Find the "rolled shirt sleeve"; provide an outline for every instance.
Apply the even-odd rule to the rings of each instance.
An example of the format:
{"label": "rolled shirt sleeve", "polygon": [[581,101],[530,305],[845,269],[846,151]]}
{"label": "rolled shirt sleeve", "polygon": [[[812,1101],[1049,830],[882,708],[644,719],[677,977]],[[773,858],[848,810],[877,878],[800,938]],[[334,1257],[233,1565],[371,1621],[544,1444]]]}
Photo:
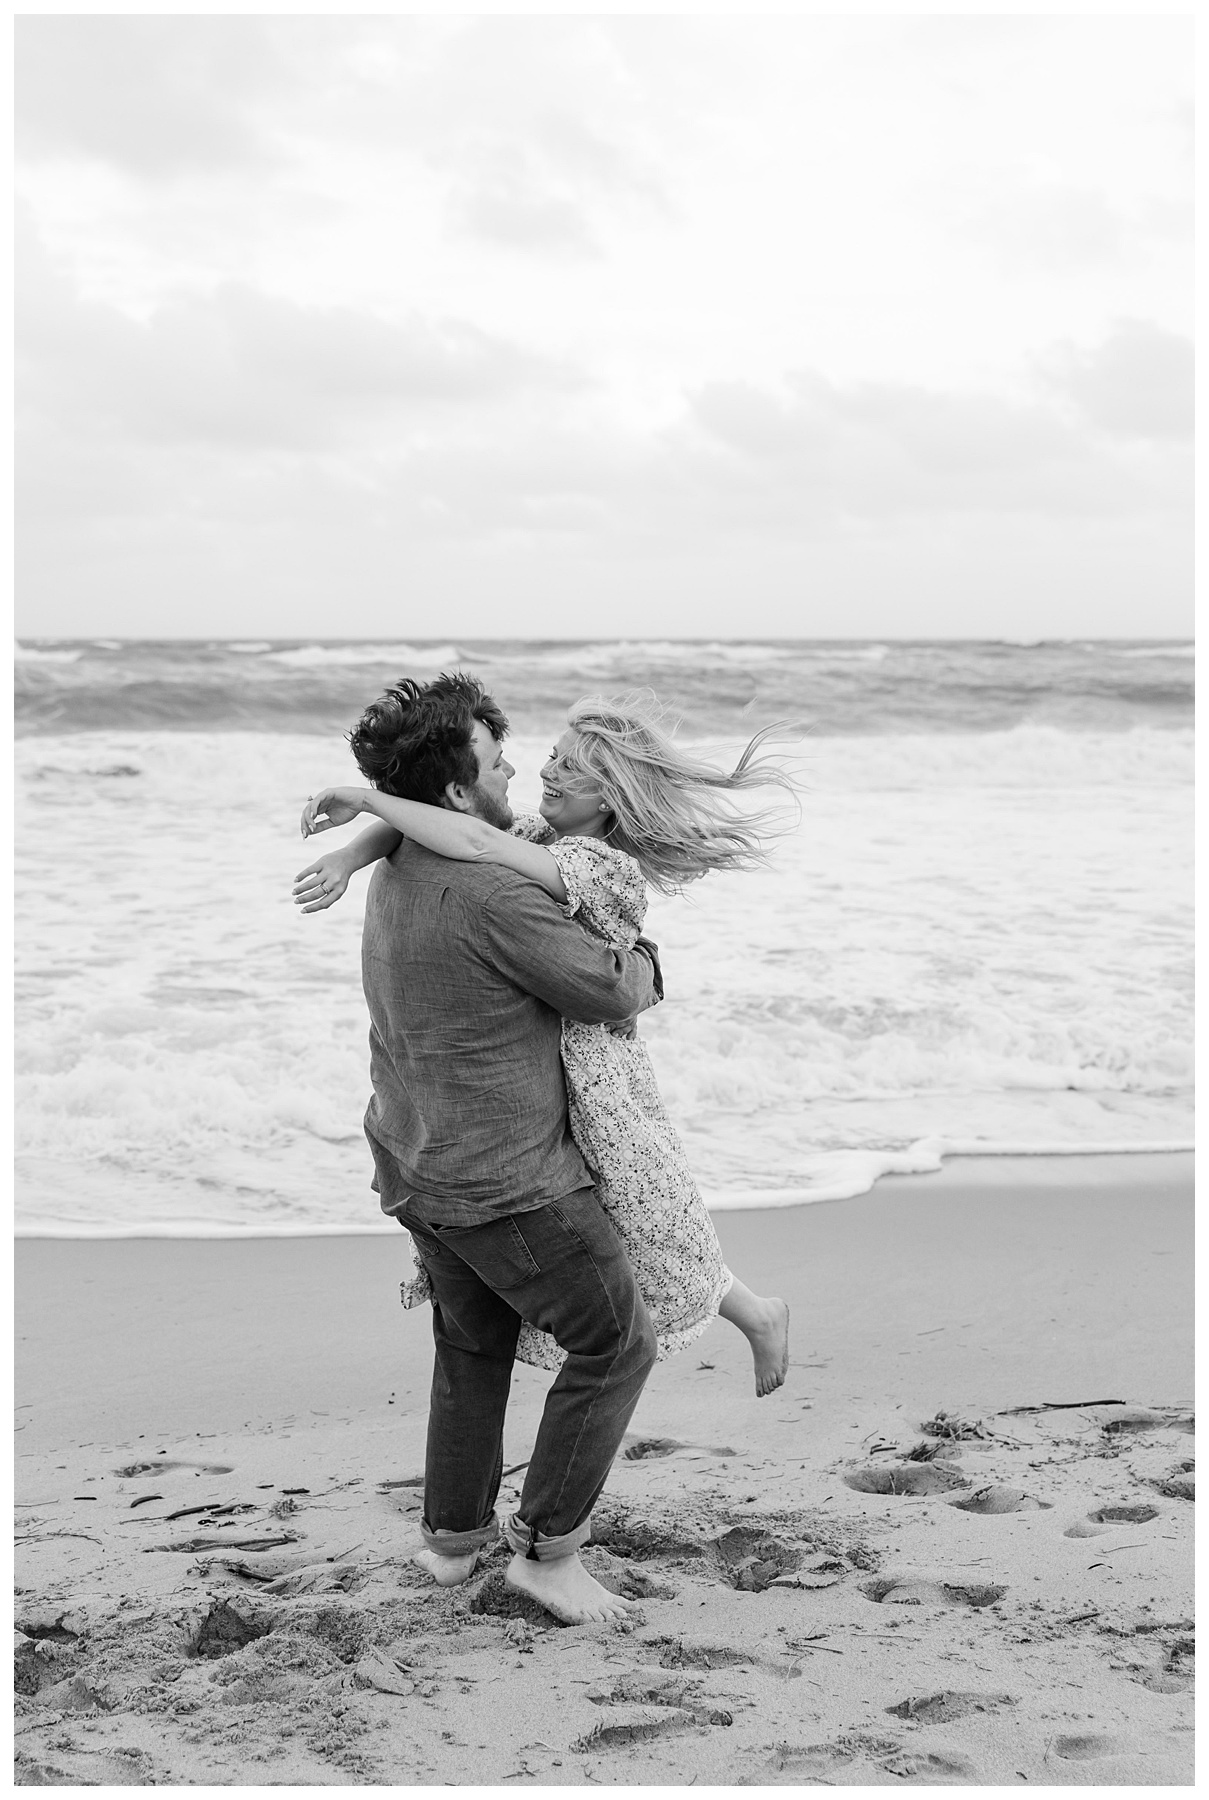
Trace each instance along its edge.
{"label": "rolled shirt sleeve", "polygon": [[641,938],[630,951],[610,947],[565,916],[537,884],[517,884],[497,892],[483,912],[491,961],[503,975],[565,1017],[587,1023],[614,1023],[624,1021],[658,1003],[664,994],[656,945]]}

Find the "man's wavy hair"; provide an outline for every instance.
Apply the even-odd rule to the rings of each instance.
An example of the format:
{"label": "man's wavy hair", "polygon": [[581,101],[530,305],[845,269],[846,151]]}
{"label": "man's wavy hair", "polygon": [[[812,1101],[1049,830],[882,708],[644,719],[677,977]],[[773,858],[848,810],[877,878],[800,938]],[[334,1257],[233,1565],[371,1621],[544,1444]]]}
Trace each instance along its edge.
{"label": "man's wavy hair", "polygon": [[483,722],[497,743],[508,733],[508,720],[477,678],[460,672],[441,675],[424,685],[403,677],[379,699],[373,702],[347,736],[360,771],[377,790],[399,797],[440,806],[450,782],[473,788],[480,771],[472,740],[475,721]]}
{"label": "man's wavy hair", "polygon": [[786,722],[769,726],[752,738],[729,773],[683,750],[661,726],[661,710],[650,694],[628,694],[620,699],[585,698],[572,707],[567,718],[576,736],[567,754],[559,760],[555,780],[567,792],[600,792],[610,812],[604,841],[634,857],[649,885],[669,895],[714,870],[750,868],[768,863],[765,839],[791,829],[791,820],[777,807],[750,808],[744,797],[753,790],[777,788],[793,800],[793,824],[800,815],[795,778],[777,758],[759,754],[769,739],[801,736],[800,729]]}

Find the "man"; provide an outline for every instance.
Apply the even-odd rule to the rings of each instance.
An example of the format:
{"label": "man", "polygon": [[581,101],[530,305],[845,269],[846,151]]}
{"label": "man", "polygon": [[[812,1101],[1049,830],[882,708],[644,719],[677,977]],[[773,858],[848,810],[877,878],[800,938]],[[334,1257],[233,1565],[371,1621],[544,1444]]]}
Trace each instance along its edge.
{"label": "man", "polygon": [[[372,1098],[365,1118],[383,1209],[409,1228],[432,1284],[435,1357],[427,1442],[422,1563],[444,1586],[464,1581],[499,1530],[494,1510],[503,1464],[502,1435],[521,1320],[550,1332],[568,1356],[549,1391],[518,1507],[503,1527],[514,1554],[505,1580],[569,1623],[622,1616],[628,1604],[601,1587],[579,1561],[591,1513],[656,1355],[655,1336],[624,1251],[594,1195],[589,1174],[570,1135],[559,1050],[561,1017],[622,1026],[662,996],[656,948],[640,939],[632,952],[612,950],[565,916],[540,886],[500,866],[445,860],[404,839],[376,869],[367,895],[362,971],[370,1016]],[[368,711],[350,738],[363,774],[387,791],[510,826],[504,716],[476,680],[460,673],[421,686],[405,681]]]}

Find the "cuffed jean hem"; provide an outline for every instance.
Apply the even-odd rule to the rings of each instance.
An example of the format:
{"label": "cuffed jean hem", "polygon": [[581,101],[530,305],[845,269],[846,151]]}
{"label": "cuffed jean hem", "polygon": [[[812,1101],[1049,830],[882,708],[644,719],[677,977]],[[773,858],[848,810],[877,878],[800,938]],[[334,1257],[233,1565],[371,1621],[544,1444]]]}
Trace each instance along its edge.
{"label": "cuffed jean hem", "polygon": [[511,1515],[504,1521],[503,1532],[513,1551],[530,1559],[541,1561],[551,1561],[563,1559],[572,1555],[589,1539],[591,1531],[590,1517],[567,1533],[559,1536],[546,1536],[523,1523],[518,1512]]}
{"label": "cuffed jean hem", "polygon": [[452,1556],[461,1556],[487,1548],[496,1542],[500,1534],[500,1523],[497,1515],[493,1512],[490,1518],[482,1527],[460,1532],[445,1530],[432,1531],[421,1519],[420,1530],[425,1546],[439,1555]]}

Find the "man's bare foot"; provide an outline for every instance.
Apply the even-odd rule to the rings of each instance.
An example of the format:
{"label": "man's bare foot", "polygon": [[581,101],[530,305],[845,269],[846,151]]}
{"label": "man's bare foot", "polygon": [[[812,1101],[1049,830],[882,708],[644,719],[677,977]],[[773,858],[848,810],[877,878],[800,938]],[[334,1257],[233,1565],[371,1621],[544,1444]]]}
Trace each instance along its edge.
{"label": "man's bare foot", "polygon": [[437,1584],[446,1587],[460,1585],[468,1579],[477,1564],[479,1555],[477,1550],[465,1555],[443,1555],[427,1548],[413,1554],[411,1561],[432,1575]]}
{"label": "man's bare foot", "polygon": [[505,1575],[505,1583],[515,1591],[525,1594],[565,1623],[572,1624],[623,1618],[633,1610],[630,1603],[602,1587],[584,1567],[577,1552],[559,1559],[545,1561],[531,1560],[518,1553],[513,1558]]}
{"label": "man's bare foot", "polygon": [[757,1397],[764,1397],[785,1383],[789,1361],[789,1308],[782,1299],[774,1297],[760,1302],[762,1317],[746,1332],[752,1349]]}

